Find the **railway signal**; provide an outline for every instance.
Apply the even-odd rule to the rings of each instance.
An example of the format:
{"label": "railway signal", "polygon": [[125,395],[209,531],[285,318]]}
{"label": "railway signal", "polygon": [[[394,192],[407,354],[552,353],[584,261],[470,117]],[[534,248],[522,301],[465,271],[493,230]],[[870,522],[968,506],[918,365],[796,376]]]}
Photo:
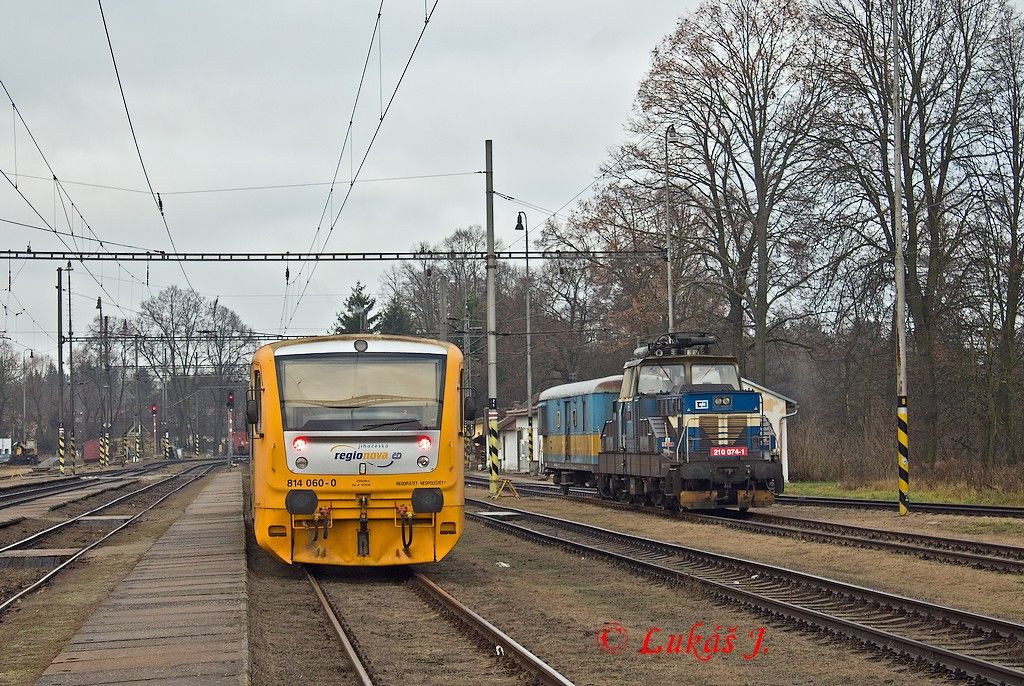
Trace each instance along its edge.
{"label": "railway signal", "polygon": [[227,399],[226,404],[227,408],[233,409],[235,404],[235,394],[233,391],[229,391],[227,395]]}

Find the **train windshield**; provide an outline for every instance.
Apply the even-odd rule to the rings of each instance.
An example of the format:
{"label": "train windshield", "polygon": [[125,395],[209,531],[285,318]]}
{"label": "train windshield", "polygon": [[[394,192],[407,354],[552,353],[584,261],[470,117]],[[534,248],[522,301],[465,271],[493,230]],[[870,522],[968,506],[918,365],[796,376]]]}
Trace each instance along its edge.
{"label": "train windshield", "polygon": [[676,363],[656,363],[642,365],[639,371],[637,391],[641,394],[666,394],[678,389],[685,384],[685,365]]}
{"label": "train windshield", "polygon": [[708,384],[721,385],[728,385],[735,389],[739,389],[739,380],[735,365],[729,364],[695,364],[691,365],[691,385],[698,385]]}
{"label": "train windshield", "polygon": [[407,354],[334,353],[330,354],[283,356],[276,358],[280,391],[284,430],[315,431],[435,430],[440,428],[445,367],[445,357],[441,355]]}

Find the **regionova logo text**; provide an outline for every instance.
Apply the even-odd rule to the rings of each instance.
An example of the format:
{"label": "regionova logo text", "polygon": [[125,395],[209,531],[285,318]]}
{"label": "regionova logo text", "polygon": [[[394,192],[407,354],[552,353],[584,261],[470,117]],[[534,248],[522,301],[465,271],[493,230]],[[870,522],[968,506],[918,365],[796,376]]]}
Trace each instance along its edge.
{"label": "regionova logo text", "polygon": [[341,460],[346,462],[363,461],[378,468],[385,468],[402,458],[403,453],[399,451],[391,451],[381,448],[387,448],[386,444],[360,444],[356,446],[345,444],[339,444],[332,447],[331,451],[335,460]]}

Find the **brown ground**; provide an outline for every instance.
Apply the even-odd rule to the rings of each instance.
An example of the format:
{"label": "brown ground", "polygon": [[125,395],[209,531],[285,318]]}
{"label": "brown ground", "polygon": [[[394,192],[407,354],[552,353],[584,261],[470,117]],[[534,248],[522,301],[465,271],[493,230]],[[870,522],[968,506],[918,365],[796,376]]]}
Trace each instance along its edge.
{"label": "brown ground", "polygon": [[866,527],[879,530],[889,530],[932,535],[1010,545],[1024,546],[1024,519],[917,513],[913,512],[902,518],[894,512],[849,510],[845,509],[787,505],[777,505],[763,511],[767,513],[798,518],[819,520]]}
{"label": "brown ground", "polygon": [[[843,643],[827,641],[817,634],[802,632],[735,607],[710,600],[698,589],[657,582],[601,560],[582,560],[562,551],[499,533],[469,521],[463,539],[448,558],[428,570],[432,579],[497,625],[579,686],[618,684],[839,684],[909,684],[932,683],[926,676],[914,674]],[[704,662],[686,654],[639,654],[646,632],[652,627],[663,629],[652,644],[664,647],[669,633],[686,636],[695,622],[704,623],[698,631],[708,636],[718,627],[737,627],[735,650]],[[620,622],[630,635],[625,651],[607,655],[597,644],[598,628],[609,622]],[[748,634],[764,626],[767,652],[745,662],[742,656],[750,653],[754,643]],[[609,643],[614,645],[618,634],[610,633]]]}
{"label": "brown ground", "polygon": [[[763,535],[709,525],[676,521],[642,512],[634,512],[539,497],[524,497],[518,501],[502,501],[507,505],[568,518],[633,534],[776,565],[882,590],[1016,621],[1024,620],[1024,576],[999,573],[920,559],[894,553]],[[478,498],[479,489],[469,489],[466,496]]]}
{"label": "brown ground", "polygon": [[[247,590],[251,672],[252,686],[274,686],[280,684],[314,684],[329,686],[354,683],[353,670],[338,645],[331,627],[301,567],[285,565],[255,544],[249,521],[246,516],[246,544],[248,563]],[[248,492],[249,475],[246,471],[243,476],[245,491],[245,512],[249,509]]]}
{"label": "brown ground", "polygon": [[425,686],[460,686],[471,683],[477,686],[506,686],[528,683],[527,678],[515,670],[510,660],[500,660],[491,645],[481,645],[476,635],[470,635],[439,613],[436,606],[419,595],[403,570],[337,568],[317,572],[325,593],[332,601],[373,674],[374,682],[383,686],[396,686],[413,683]]}
{"label": "brown ground", "polygon": [[0,616],[0,685],[31,684],[36,680],[82,624],[137,563],[157,538],[165,532],[206,484],[206,480],[199,480],[169,498],[156,508],[56,578],[49,584],[20,602],[15,609]]}

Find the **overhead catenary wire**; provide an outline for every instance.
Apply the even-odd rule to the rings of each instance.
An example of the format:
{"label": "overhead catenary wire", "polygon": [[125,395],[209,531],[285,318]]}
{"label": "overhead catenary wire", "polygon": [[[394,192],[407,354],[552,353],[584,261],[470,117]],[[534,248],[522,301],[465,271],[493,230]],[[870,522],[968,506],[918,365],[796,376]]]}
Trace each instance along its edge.
{"label": "overhead catenary wire", "polygon": [[[72,209],[86,229],[98,240],[100,240],[98,236],[70,195],[64,185],[25,118],[22,109],[18,107],[12,95],[5,82],[0,78],[0,87],[10,102],[19,122],[32,143],[34,147],[50,174],[50,178],[36,177],[55,184],[60,193],[66,198]],[[140,283],[145,283],[122,265],[118,265],[122,271]],[[20,191],[16,175],[12,183],[16,191]],[[47,224],[51,230],[56,231],[56,227]],[[69,221],[69,230],[73,229]],[[21,177],[28,178],[23,173]],[[5,173],[1,169],[0,173]]]}
{"label": "overhead catenary wire", "polygon": [[[292,189],[318,187],[336,185],[337,181],[325,181],[269,184],[242,186],[231,186],[161,191],[160,196],[191,195]],[[433,179],[484,174],[480,171],[448,172],[358,179],[356,183],[370,183]],[[150,195],[149,189],[134,188],[74,180],[60,179],[61,184],[72,185],[137,194]],[[21,174],[17,178],[38,180],[50,182],[52,178],[35,175]]]}
{"label": "overhead catenary wire", "polygon": [[[130,112],[119,71],[110,35],[109,29],[103,8],[102,0],[97,0],[101,18],[116,79],[133,141],[144,176],[152,198],[158,210],[170,244],[173,250],[178,251],[164,212],[163,204],[159,196],[154,189],[145,164]],[[195,290],[186,272],[183,264],[179,263],[182,274],[190,290]]]}
{"label": "overhead catenary wire", "polygon": [[[355,183],[361,172],[380,132],[386,117],[395,99],[418,49],[431,19],[438,5],[439,0],[435,0],[429,12],[425,17],[423,25],[411,50],[397,81],[364,152],[358,166],[351,175],[349,185],[341,204],[331,223],[330,227],[319,252],[325,250],[337,224],[346,207]],[[311,270],[304,283],[287,323],[282,329],[282,333],[286,332],[297,313],[319,261],[315,261]]]}
{"label": "overhead catenary wire", "polygon": [[[330,206],[333,216],[333,196],[345,150],[349,147],[351,159],[351,148],[349,144],[352,138],[355,116],[362,92],[368,67],[373,50],[374,42],[380,32],[384,0],[380,0],[374,24],[372,29],[348,121],[339,152],[330,187],[318,220],[316,229],[310,243],[308,251],[312,251],[316,246],[316,242],[323,227],[324,220]],[[289,292],[292,281],[288,280],[286,286],[282,307],[280,326],[282,331],[286,330],[285,319],[287,313]],[[298,272],[294,277],[294,281],[301,279],[305,269],[305,264],[300,262]],[[350,188],[354,177],[350,168]]]}

